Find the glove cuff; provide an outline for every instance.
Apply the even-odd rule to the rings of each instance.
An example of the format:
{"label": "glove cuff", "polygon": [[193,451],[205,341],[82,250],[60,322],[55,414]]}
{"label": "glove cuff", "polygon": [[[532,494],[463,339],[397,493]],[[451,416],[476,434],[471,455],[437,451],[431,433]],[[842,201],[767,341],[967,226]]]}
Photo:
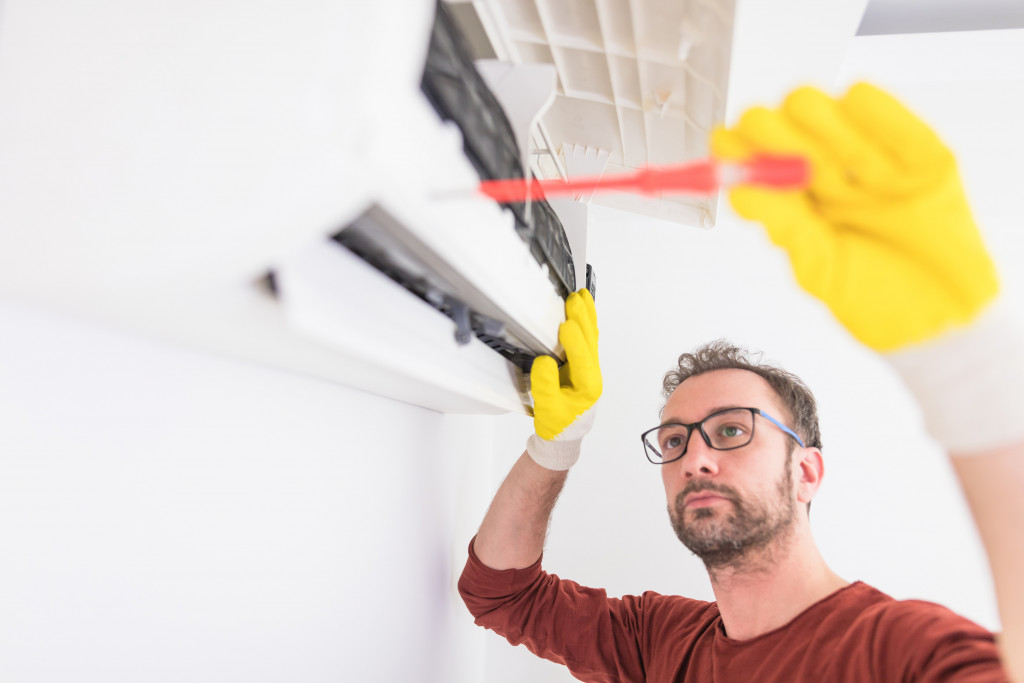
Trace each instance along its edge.
{"label": "glove cuff", "polygon": [[527,451],[532,459],[538,464],[547,469],[561,471],[570,469],[578,459],[581,451],[581,440],[564,441],[552,440],[545,440],[533,433],[527,441]]}
{"label": "glove cuff", "polygon": [[576,418],[570,425],[551,440],[543,439],[535,433],[530,436],[527,442],[527,451],[532,459],[541,466],[551,470],[562,471],[570,469],[579,458],[582,440],[593,424],[597,404],[596,402]]}
{"label": "glove cuff", "polygon": [[1024,401],[1024,332],[1011,315],[1004,302],[998,301],[988,308],[968,327],[951,331],[932,341],[883,355],[902,378],[922,408],[928,430],[951,454],[967,455],[1011,444],[1024,439],[1024,421],[1020,414]]}

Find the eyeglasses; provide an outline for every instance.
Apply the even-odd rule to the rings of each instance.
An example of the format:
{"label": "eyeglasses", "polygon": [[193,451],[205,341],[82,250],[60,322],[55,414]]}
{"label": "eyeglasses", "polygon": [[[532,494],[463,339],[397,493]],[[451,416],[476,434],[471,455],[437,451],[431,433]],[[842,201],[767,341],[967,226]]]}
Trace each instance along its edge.
{"label": "eyeglasses", "polygon": [[755,415],[761,415],[799,443],[801,447],[806,446],[801,438],[793,431],[771,416],[757,408],[731,408],[712,413],[699,422],[689,424],[677,423],[666,423],[645,431],[641,436],[646,456],[651,463],[664,464],[680,459],[687,451],[690,436],[696,427],[708,447],[717,450],[730,450],[742,447],[750,443],[754,437]]}

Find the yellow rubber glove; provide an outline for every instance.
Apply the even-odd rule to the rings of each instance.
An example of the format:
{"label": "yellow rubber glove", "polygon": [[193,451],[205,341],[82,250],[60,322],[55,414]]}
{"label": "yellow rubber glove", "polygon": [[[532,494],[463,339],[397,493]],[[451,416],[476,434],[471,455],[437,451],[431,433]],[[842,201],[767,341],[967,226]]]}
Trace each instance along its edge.
{"label": "yellow rubber glove", "polygon": [[893,97],[869,84],[857,84],[843,96],[835,99],[813,88],[802,88],[789,95],[779,109],[756,108],[746,112],[734,128],[714,130],[711,143],[715,157],[738,160],[758,151],[805,154],[813,166],[812,182],[805,191],[782,192],[741,186],[730,191],[731,204],[740,216],[763,223],[772,241],[787,250],[799,285],[822,300],[857,339],[875,350],[892,351],[936,337],[949,328],[969,323],[995,298],[999,288],[996,272],[967,205],[953,155],[932,130]]}
{"label": "yellow rubber glove", "polygon": [[554,357],[540,356],[534,360],[530,373],[531,389],[534,400],[534,418],[535,434],[528,439],[527,451],[538,464],[553,470],[568,470],[579,457],[581,440],[592,426],[597,402],[602,392],[602,381],[598,359],[598,332],[594,300],[588,290],[582,289],[568,296],[565,304],[566,320],[559,327],[559,340],[565,351],[567,361],[560,370]]}
{"label": "yellow rubber glove", "polygon": [[731,204],[741,216],[763,222],[772,240],[788,252],[798,283],[823,301],[855,337],[878,352],[903,379],[920,404],[929,430],[952,454],[974,454],[1024,440],[1024,424],[1017,414],[1024,401],[1024,333],[1007,308],[996,303],[999,287],[996,271],[969,210],[952,153],[928,127],[890,95],[869,84],[858,84],[835,100],[812,87],[794,91],[778,109],[755,108],[745,113],[733,129],[713,131],[712,150],[720,158],[737,159],[759,151],[805,154],[814,172],[808,189],[789,193],[737,186],[730,193]]}

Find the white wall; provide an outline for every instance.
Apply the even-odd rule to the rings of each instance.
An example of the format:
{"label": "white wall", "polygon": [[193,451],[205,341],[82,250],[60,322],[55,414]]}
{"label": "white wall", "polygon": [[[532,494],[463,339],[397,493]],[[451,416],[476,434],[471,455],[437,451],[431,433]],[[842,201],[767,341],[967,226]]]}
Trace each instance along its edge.
{"label": "white wall", "polygon": [[63,681],[479,681],[482,677],[482,638],[454,594],[454,579],[487,498],[492,418],[448,416],[331,384],[175,347],[24,306],[2,303],[0,307],[0,634],[0,680],[12,683]]}

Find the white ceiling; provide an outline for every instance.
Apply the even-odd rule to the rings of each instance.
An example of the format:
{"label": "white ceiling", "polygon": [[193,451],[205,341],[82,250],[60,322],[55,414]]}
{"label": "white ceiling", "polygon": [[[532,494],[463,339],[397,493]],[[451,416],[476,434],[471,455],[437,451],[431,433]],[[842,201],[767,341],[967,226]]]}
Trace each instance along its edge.
{"label": "white ceiling", "polygon": [[1018,0],[975,0],[968,2],[961,0],[870,0],[857,35],[895,34],[1024,28],[1024,4]]}

